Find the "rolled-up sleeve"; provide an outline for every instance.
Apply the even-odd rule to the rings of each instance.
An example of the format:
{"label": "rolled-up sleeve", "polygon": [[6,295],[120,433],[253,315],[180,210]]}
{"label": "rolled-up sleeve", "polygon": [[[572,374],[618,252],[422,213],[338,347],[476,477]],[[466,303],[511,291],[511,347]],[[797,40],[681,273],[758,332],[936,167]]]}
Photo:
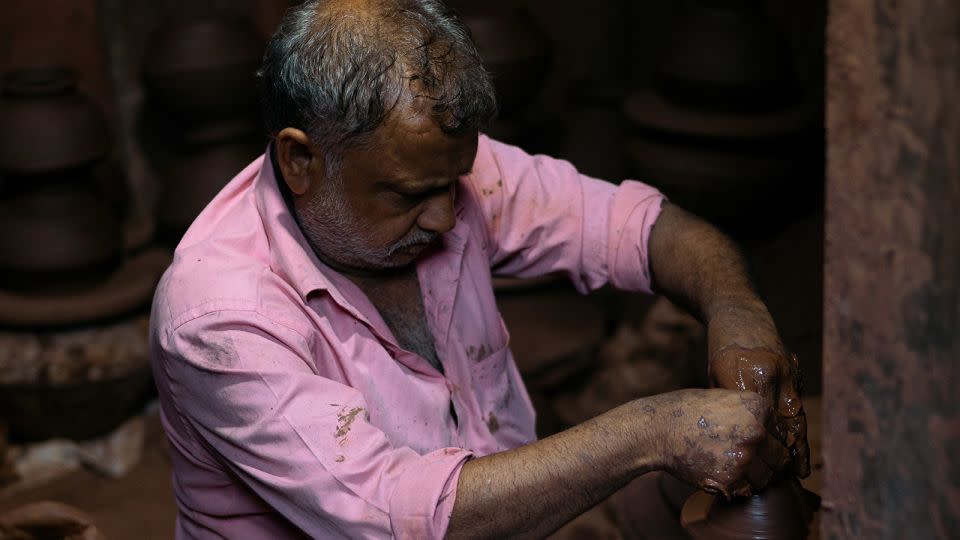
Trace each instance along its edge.
{"label": "rolled-up sleeve", "polygon": [[393,447],[384,433],[369,422],[366,402],[357,390],[316,374],[306,337],[251,310],[211,312],[184,322],[160,338],[164,352],[161,366],[178,416],[203,443],[268,504],[311,537],[384,538],[442,538],[447,528],[461,468],[471,456],[469,451],[448,447],[422,456],[410,448]]}
{"label": "rolled-up sleeve", "polygon": [[473,173],[464,179],[478,205],[487,235],[487,251],[495,274],[514,277],[532,277],[553,273],[565,273],[582,293],[608,284],[624,290],[651,292],[651,276],[648,255],[648,242],[652,227],[660,213],[663,195],[653,187],[636,181],[625,181],[619,186],[580,174],[569,162],[541,155],[531,156],[520,149],[481,136]]}

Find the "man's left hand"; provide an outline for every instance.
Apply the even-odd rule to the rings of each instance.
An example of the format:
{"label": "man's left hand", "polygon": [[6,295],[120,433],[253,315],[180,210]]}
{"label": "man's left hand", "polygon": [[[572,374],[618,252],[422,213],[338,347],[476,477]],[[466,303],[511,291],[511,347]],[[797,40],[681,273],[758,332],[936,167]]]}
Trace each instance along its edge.
{"label": "man's left hand", "polygon": [[789,461],[795,473],[802,478],[810,474],[806,419],[799,391],[799,371],[796,356],[763,348],[745,348],[735,344],[722,348],[711,355],[709,370],[711,384],[716,387],[755,392],[763,397],[765,406],[774,413],[770,415],[772,425],[766,427],[782,445],[775,448],[765,448],[760,457],[775,470],[781,470]]}

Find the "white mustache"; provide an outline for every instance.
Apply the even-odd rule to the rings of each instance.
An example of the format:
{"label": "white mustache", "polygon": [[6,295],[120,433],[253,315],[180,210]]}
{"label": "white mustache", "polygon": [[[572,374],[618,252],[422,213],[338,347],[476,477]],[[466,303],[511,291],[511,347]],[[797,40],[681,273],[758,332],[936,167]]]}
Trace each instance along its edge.
{"label": "white mustache", "polygon": [[403,239],[390,249],[391,254],[404,249],[415,246],[429,244],[437,240],[439,234],[435,232],[430,232],[418,229],[407,238]]}

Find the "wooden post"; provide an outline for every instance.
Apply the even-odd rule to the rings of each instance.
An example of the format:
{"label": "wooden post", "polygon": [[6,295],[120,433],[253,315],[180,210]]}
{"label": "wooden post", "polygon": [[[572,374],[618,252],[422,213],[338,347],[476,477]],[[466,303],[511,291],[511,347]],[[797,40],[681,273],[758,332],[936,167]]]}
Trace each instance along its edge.
{"label": "wooden post", "polygon": [[960,537],[960,4],[954,0],[831,0],[828,25],[827,144],[828,171],[826,241],[824,353],[824,439],[825,475],[822,538],[925,539]]}

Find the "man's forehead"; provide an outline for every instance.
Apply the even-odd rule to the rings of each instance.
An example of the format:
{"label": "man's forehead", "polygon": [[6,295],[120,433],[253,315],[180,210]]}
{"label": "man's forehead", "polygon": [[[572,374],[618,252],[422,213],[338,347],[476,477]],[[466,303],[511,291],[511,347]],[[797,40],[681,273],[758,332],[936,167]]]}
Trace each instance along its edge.
{"label": "man's forehead", "polygon": [[477,145],[477,133],[451,134],[444,133],[433,119],[424,114],[418,114],[407,109],[390,115],[378,131],[374,139],[374,145],[384,168],[394,170],[393,179],[407,183],[433,183],[438,180],[450,180],[451,175],[459,175],[470,171],[476,155]]}

